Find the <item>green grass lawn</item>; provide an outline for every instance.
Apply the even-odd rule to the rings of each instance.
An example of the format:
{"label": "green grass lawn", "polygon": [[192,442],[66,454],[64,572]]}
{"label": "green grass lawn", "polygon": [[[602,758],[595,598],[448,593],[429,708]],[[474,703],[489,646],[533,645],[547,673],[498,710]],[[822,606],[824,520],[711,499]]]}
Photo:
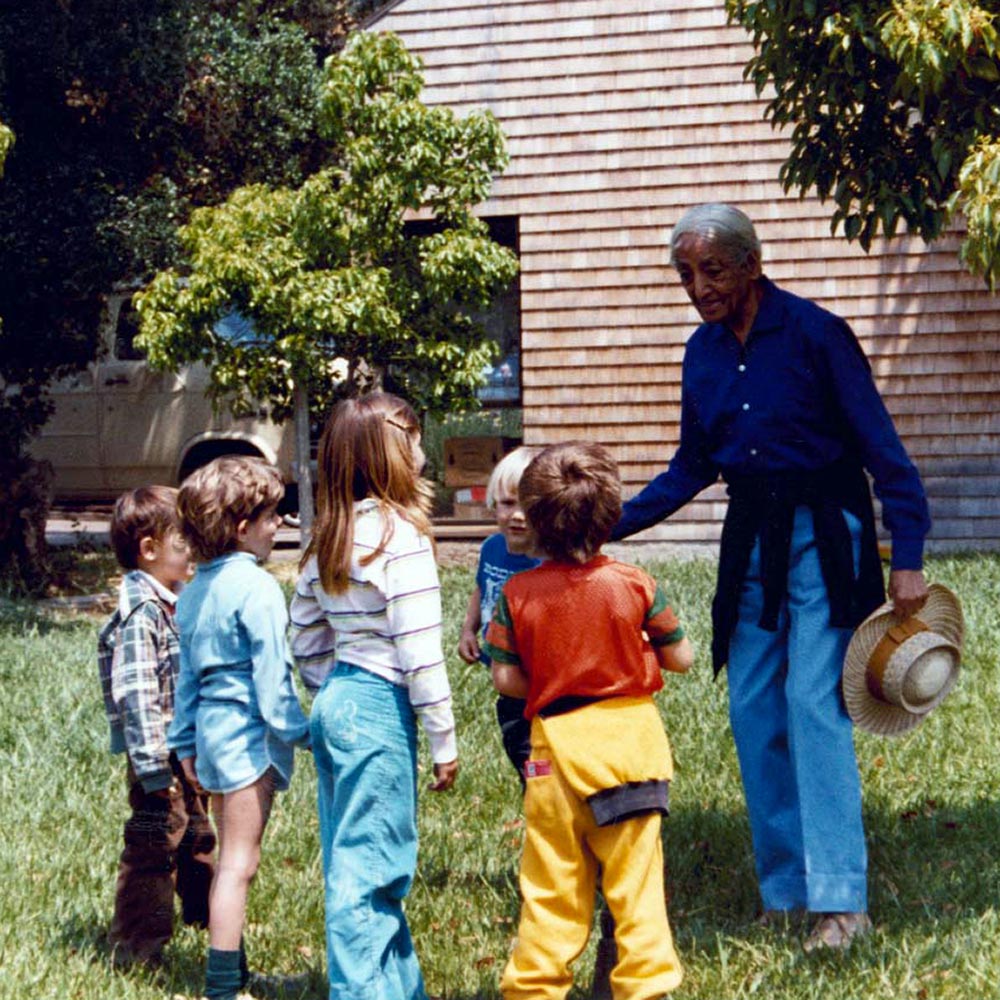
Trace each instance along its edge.
{"label": "green grass lawn", "polygon": [[[997,651],[1000,641],[1000,556],[932,559],[927,577],[952,587],[963,600],[968,632],[962,679],[940,710],[912,734],[895,740],[858,735],[870,855],[871,910],[876,932],[843,956],[802,954],[799,930],[787,936],[753,926],[757,902],[748,830],[726,712],[725,679],[713,683],[708,658],[708,612],[714,564],[704,561],[657,563],[649,568],[664,582],[696,645],[699,662],[689,677],[670,676],[658,701],[677,757],[671,816],[664,826],[671,918],[688,977],[676,996],[688,1000],[726,1000],[754,996],[777,1000],[1000,998],[1000,798]],[[158,973],[112,971],[103,941],[109,921],[125,805],[123,762],[109,757],[94,652],[98,618],[41,612],[33,605],[0,603],[0,998],[102,1000],[199,995],[205,935],[181,929],[168,949],[168,966]],[[498,998],[498,982],[518,916],[516,877],[522,833],[519,786],[501,749],[486,671],[462,664],[453,652],[471,580],[468,569],[443,571],[449,662],[459,728],[462,772],[449,795],[424,794],[420,805],[421,861],[407,909],[430,992],[451,998]],[[321,876],[312,760],[302,753],[291,790],[278,798],[250,902],[247,936],[251,965],[264,973],[299,976],[295,989],[270,988],[260,995],[324,998]],[[594,942],[578,964],[579,997],[588,995]]]}

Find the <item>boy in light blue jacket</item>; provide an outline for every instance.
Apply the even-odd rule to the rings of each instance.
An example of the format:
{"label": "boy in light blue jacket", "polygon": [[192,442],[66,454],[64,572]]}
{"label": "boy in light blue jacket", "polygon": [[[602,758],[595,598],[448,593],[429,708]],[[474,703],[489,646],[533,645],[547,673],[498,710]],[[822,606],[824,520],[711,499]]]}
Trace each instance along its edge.
{"label": "boy in light blue jacket", "polygon": [[260,845],[275,792],[288,788],[293,768],[293,747],[309,745],[308,724],[294,689],[286,635],[289,614],[278,582],[258,564],[270,556],[280,519],[276,509],[285,489],[277,470],[258,458],[233,456],[217,459],[194,473],[181,486],[178,503],[184,533],[199,563],[195,577],[178,600],[177,616],[181,638],[181,666],[174,720],[167,739],[187,775],[209,792],[219,835],[219,864],[210,899],[209,946],[205,995],[213,1000],[233,1000],[249,978],[242,937],[247,894],[259,863]]}

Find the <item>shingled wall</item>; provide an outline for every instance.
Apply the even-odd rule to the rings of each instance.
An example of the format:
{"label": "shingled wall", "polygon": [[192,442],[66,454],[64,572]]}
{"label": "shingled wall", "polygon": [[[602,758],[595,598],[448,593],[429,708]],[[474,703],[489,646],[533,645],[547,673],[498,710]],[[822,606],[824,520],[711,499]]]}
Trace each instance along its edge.
{"label": "shingled wall", "polygon": [[[868,255],[829,230],[831,206],[785,194],[775,179],[788,145],[763,119],[764,104],[741,74],[753,50],[743,29],[727,25],[723,0],[578,0],[574,1],[401,0],[370,25],[371,30],[394,30],[425,63],[427,101],[463,112],[482,105],[494,111],[508,136],[511,164],[479,214],[517,216],[520,231],[523,398],[526,442],[540,444],[583,436],[612,446],[630,494],[661,469],[678,442],[680,357],[697,318],[666,261],[665,236],[684,208],[706,200],[728,201],[741,207],[757,222],[768,276],[847,318],[859,336],[902,437],[924,478],[931,499],[934,549],[1000,547],[1000,300],[958,267],[955,237],[929,247],[908,236],[877,244]],[[711,544],[718,539],[725,504],[722,486],[714,486],[643,539]]]}

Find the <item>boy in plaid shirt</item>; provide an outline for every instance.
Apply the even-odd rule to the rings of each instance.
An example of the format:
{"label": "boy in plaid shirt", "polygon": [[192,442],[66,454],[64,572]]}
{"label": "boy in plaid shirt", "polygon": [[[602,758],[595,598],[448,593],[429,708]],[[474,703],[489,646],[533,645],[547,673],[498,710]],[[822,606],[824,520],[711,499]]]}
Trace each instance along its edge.
{"label": "boy in plaid shirt", "polygon": [[119,593],[118,607],[101,631],[98,642],[99,669],[113,752],[127,754],[127,777],[131,814],[124,826],[124,848],[119,864],[114,915],[108,937],[115,962],[157,964],[172,933],[174,891],[181,897],[184,923],[206,926],[215,837],[206,813],[204,798],[188,783],[175,757],[167,750],[166,731],[174,713],[174,692],[179,666],[179,640],[174,618],[175,589],[189,577],[191,564],[188,546],[180,533],[175,490],[160,486],[147,486],[123,494],[114,505],[110,533],[117,559],[125,571]]}

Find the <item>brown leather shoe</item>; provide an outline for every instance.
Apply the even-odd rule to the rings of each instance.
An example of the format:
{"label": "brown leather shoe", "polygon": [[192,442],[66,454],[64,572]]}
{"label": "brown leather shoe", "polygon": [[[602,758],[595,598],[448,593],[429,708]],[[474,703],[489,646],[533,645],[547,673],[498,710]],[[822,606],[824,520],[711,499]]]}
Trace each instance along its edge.
{"label": "brown leather shoe", "polygon": [[844,950],[848,948],[855,938],[865,935],[873,928],[867,913],[833,912],[821,914],[813,929],[803,944],[804,951],[809,952],[821,949]]}

